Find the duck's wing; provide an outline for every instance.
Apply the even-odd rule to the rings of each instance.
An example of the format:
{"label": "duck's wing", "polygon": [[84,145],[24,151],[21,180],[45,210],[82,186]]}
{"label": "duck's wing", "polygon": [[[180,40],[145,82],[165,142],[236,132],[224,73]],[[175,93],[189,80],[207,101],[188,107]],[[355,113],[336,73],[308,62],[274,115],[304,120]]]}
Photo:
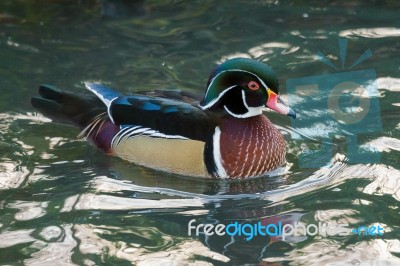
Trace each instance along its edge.
{"label": "duck's wing", "polygon": [[139,126],[133,132],[137,133],[138,131],[146,129],[146,133],[150,130],[154,132],[153,136],[158,136],[168,138],[181,137],[196,140],[205,141],[214,130],[217,124],[217,120],[196,106],[183,101],[179,101],[175,99],[165,98],[166,94],[162,97],[137,94],[126,96],[119,93],[103,85],[96,83],[85,83],[87,88],[101,99],[107,107],[108,115],[112,122],[122,128]]}
{"label": "duck's wing", "polygon": [[203,96],[202,94],[195,92],[178,90],[168,89],[163,90],[157,89],[159,90],[149,91],[142,91],[137,94],[141,94],[154,97],[158,97],[165,98],[187,103],[194,105],[196,105],[202,100]]}

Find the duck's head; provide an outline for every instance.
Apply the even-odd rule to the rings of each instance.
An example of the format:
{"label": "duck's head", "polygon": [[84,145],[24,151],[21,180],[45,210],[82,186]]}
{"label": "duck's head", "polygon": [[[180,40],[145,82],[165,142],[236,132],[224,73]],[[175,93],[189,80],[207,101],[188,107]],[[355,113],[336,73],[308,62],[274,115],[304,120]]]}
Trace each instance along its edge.
{"label": "duck's head", "polygon": [[276,112],[296,118],[296,113],[281,100],[279,96],[279,85],[276,75],[270,67],[256,60],[244,58],[235,58],[226,61],[218,66],[210,75],[205,95],[199,106],[204,110],[216,110],[223,109],[230,115],[239,118],[245,118],[260,115],[266,107],[276,111]]}

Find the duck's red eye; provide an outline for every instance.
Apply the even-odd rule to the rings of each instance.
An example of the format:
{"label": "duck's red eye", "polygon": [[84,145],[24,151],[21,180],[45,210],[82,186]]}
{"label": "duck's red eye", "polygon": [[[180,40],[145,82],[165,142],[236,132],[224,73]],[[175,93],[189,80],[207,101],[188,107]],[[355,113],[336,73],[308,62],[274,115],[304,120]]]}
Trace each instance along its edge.
{"label": "duck's red eye", "polygon": [[259,88],[259,84],[255,81],[250,81],[248,84],[248,88],[251,90],[258,90]]}

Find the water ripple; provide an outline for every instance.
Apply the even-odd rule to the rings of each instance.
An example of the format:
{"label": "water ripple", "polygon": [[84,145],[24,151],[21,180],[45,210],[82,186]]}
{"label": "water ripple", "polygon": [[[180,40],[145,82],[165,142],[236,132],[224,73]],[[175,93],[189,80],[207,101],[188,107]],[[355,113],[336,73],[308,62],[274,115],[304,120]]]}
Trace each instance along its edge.
{"label": "water ripple", "polygon": [[338,36],[345,37],[351,37],[356,36],[360,37],[373,38],[380,38],[395,37],[399,37],[400,35],[400,30],[399,28],[391,27],[382,27],[380,28],[362,28],[346,30],[340,32]]}
{"label": "water ripple", "polygon": [[[399,240],[391,240],[390,242],[380,239],[373,239],[369,241],[358,242],[358,243],[347,245],[344,249],[342,241],[338,241],[330,239],[324,239],[287,253],[288,257],[285,259],[291,261],[297,265],[330,265],[334,266],[338,265],[358,265],[367,263],[367,265],[373,264],[374,265],[399,265],[400,259],[390,253],[393,246],[399,246],[400,242]],[[326,254],[332,254],[329,256],[320,256],[321,253]],[[273,263],[273,258],[265,260]]]}

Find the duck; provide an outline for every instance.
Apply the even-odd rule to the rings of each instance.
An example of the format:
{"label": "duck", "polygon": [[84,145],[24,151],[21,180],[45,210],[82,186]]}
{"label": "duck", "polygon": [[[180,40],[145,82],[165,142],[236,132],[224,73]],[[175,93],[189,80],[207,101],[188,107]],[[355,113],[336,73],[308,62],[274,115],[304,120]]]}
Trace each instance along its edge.
{"label": "duck", "polygon": [[36,110],[55,122],[76,126],[82,130],[78,136],[88,140],[105,153],[116,156],[140,166],[184,176],[227,179],[242,179],[263,176],[286,164],[286,143],[281,133],[271,122],[264,113],[269,109],[296,119],[296,114],[280,97],[278,80],[274,71],[266,64],[255,59],[243,58],[235,58],[227,60],[216,66],[209,76],[204,95],[190,91],[156,89],[152,91],[139,91],[127,96],[98,82],[84,82],[85,88],[92,93],[79,93],[61,90],[54,86],[45,84],[39,86],[39,96],[32,97],[31,102]]}

